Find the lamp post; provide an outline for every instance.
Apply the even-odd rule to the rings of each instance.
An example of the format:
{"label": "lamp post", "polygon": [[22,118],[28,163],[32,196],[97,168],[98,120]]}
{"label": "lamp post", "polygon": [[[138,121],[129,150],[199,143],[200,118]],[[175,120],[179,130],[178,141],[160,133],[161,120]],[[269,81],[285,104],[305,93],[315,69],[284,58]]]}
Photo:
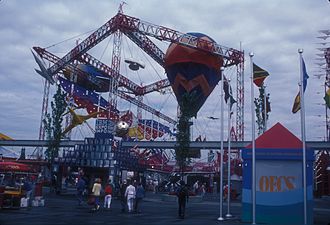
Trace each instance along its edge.
{"label": "lamp post", "polygon": [[[231,154],[231,132],[230,134],[231,126],[231,97],[229,97],[228,101],[227,99],[228,107],[228,153],[227,151],[228,157],[228,162],[227,160],[228,169],[227,188],[227,211],[226,218],[231,218],[232,216],[230,213],[230,209],[231,187],[231,162],[230,158]],[[230,90],[230,79],[228,79],[228,86]]]}
{"label": "lamp post", "polygon": [[223,162],[224,146],[223,148],[224,142],[223,138],[224,139],[223,129],[224,125],[223,123],[224,117],[223,119],[224,113],[223,114],[224,109],[223,98],[224,94],[223,90],[224,84],[224,77],[223,70],[224,72],[224,67],[221,67],[221,82],[220,93],[220,97],[221,103],[220,101],[221,120],[220,137],[221,141],[220,160],[220,172],[219,170],[220,178],[220,185],[219,189],[220,201],[220,214],[217,220],[219,221],[223,221],[224,220],[223,213]]}
{"label": "lamp post", "polygon": [[252,134],[252,190],[251,188],[252,194],[252,224],[256,224],[256,161],[255,156],[256,158],[255,149],[255,122],[254,103],[254,95],[253,76],[254,73],[253,68],[253,59],[254,53],[252,52],[250,52],[249,57],[250,55],[251,69],[251,114]]}
{"label": "lamp post", "polygon": [[303,209],[304,217],[304,224],[307,224],[307,182],[306,177],[307,173],[306,168],[306,145],[305,141],[306,139],[305,130],[306,132],[305,125],[305,117],[304,98],[304,70],[303,59],[302,57],[303,49],[298,49],[300,64],[300,81],[299,85],[300,89],[300,104],[301,108],[300,112],[301,114],[301,132],[302,136],[303,152],[303,193],[304,211]]}
{"label": "lamp post", "polygon": [[262,132],[266,132],[267,128],[267,98],[266,91],[266,87],[267,86],[263,85],[264,91],[264,104],[263,102],[264,106],[264,131]]}

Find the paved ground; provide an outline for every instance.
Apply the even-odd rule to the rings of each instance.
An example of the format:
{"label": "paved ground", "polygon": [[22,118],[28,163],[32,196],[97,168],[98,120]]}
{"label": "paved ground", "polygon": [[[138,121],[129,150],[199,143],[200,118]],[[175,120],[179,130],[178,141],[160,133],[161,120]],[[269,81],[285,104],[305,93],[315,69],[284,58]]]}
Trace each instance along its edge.
{"label": "paved ground", "polygon": [[[217,199],[208,199],[201,202],[189,202],[187,208],[187,214],[184,220],[177,218],[177,206],[176,202],[162,201],[160,194],[155,194],[147,193],[147,196],[142,204],[142,214],[124,214],[120,213],[120,202],[116,199],[113,201],[111,210],[102,209],[96,213],[92,213],[89,206],[77,206],[77,201],[73,195],[63,195],[59,196],[53,195],[45,195],[46,203],[45,207],[34,207],[29,209],[9,210],[0,210],[0,225],[21,225],[26,224],[41,225],[80,224],[78,225],[91,224],[146,224],[151,225],[155,224],[159,225],[176,224],[182,225],[187,224],[191,225],[234,224],[241,224],[240,217],[241,204],[238,202],[233,202],[231,208],[231,212],[234,216],[233,219],[220,222],[217,219],[219,215],[219,203]],[[327,225],[330,221],[330,198],[315,199],[314,220],[314,224],[319,225]],[[227,206],[224,204],[224,216],[227,211]]]}

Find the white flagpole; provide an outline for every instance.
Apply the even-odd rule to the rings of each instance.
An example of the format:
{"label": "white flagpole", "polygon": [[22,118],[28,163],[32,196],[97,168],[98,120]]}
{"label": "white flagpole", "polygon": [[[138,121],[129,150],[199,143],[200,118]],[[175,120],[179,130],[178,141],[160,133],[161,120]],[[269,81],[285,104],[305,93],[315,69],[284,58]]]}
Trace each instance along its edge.
{"label": "white flagpole", "polygon": [[[227,190],[227,212],[226,216],[227,218],[231,218],[232,216],[230,213],[230,205],[231,191],[230,193],[231,187],[231,175],[230,170],[231,164],[230,160],[231,150],[231,135],[230,131],[231,121],[231,97],[230,95],[228,100],[227,99],[228,107],[228,150],[227,155],[228,153],[228,159],[227,163],[228,167]],[[231,96],[230,89],[230,79],[228,79],[228,86],[229,92]]]}
{"label": "white flagpole", "polygon": [[251,114],[252,134],[252,191],[252,224],[256,224],[256,169],[255,142],[255,121],[254,102],[254,94],[253,75],[253,59],[254,53],[252,52],[250,52],[249,57],[250,55],[251,73]]}
{"label": "white flagpole", "polygon": [[300,90],[300,102],[301,112],[300,110],[301,116],[301,130],[303,149],[303,191],[304,211],[304,224],[307,224],[307,190],[306,171],[306,147],[305,143],[306,139],[305,134],[305,116],[304,97],[304,78],[303,63],[302,52],[303,54],[303,49],[298,49],[298,51],[300,58],[300,84],[299,82]]}
{"label": "white flagpole", "polygon": [[263,85],[264,91],[264,133],[267,129],[267,100],[266,91],[266,87],[267,86]]}
{"label": "white flagpole", "polygon": [[223,70],[224,72],[224,67],[221,67],[221,78],[220,97],[221,103],[220,101],[221,107],[221,124],[220,137],[221,141],[220,160],[220,188],[219,192],[220,198],[220,215],[218,218],[219,221],[223,221],[224,220],[223,213],[223,157],[224,151],[223,142],[224,136],[223,132],[224,122],[224,111],[223,97],[224,95],[223,91],[224,83],[224,75]]}

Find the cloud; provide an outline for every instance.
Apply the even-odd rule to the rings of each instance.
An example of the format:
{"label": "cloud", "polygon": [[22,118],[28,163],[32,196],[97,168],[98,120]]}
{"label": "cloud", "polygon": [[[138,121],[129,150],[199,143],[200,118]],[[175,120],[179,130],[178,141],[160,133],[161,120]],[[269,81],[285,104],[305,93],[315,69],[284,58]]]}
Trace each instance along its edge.
{"label": "cloud", "polygon": [[[316,31],[329,28],[330,21],[329,12],[330,4],[326,1],[301,1],[297,0],[259,1],[255,0],[247,1],[193,1],[189,0],[175,1],[140,1],[126,0],[128,4],[123,6],[124,13],[151,23],[164,26],[182,32],[199,32],[207,34],[223,46],[239,49],[241,45],[245,53],[244,85],[245,109],[244,113],[246,141],[251,138],[250,123],[250,64],[248,54],[252,50],[255,54],[253,61],[271,73],[266,80],[267,90],[270,94],[272,109],[268,127],[280,121],[299,137],[300,133],[299,125],[300,121],[299,114],[292,115],[291,110],[293,100],[298,91],[299,65],[298,48],[304,48],[304,56],[310,76],[306,93],[306,112],[307,140],[318,140],[325,135],[325,109],[315,103],[323,103],[322,95],[315,93],[324,91],[321,85],[325,81],[312,78],[313,71],[317,69],[314,63],[315,53],[317,53],[315,42],[320,42],[315,37],[319,35]],[[37,66],[30,51],[33,46],[49,47],[49,51],[61,57],[74,47],[77,41],[81,41],[86,35],[81,35],[101,26],[117,13],[120,1],[115,0],[111,1],[101,0],[96,2],[87,0],[75,1],[10,0],[1,0],[0,5],[0,47],[0,131],[17,139],[37,139],[39,130],[43,92],[43,79],[33,71]],[[219,120],[211,121],[205,118],[209,116],[220,117],[219,87],[217,87],[201,109],[196,120],[194,120],[193,135],[207,135],[209,140],[219,140]],[[122,43],[122,58],[133,55],[146,63],[146,69],[137,74],[125,69],[125,63],[121,64],[122,72],[136,83],[148,84],[166,77],[163,70],[147,56],[147,58],[125,37]],[[155,92],[146,96],[143,101],[173,118],[177,112],[175,98]],[[111,65],[112,44],[113,39],[109,38],[90,51],[93,56],[99,58],[103,55],[101,62]],[[120,99],[121,109],[131,109],[136,111],[136,107]],[[229,69],[228,74],[232,80],[233,88],[236,88],[235,69]],[[161,43],[161,47],[165,52],[168,43]],[[76,132],[77,138],[82,139],[81,132]],[[51,100],[54,91],[52,86],[49,100]],[[147,117],[153,117],[149,113],[143,113]]]}

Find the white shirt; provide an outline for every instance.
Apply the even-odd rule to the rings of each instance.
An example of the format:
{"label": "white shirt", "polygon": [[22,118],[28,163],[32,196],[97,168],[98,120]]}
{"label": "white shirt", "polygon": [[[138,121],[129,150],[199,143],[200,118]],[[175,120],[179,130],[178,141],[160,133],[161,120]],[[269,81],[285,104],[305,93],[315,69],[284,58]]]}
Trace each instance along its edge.
{"label": "white shirt", "polygon": [[100,196],[101,188],[101,184],[97,183],[94,183],[92,190],[93,195],[98,196]]}
{"label": "white shirt", "polygon": [[136,191],[134,186],[132,185],[130,185],[126,188],[125,195],[128,199],[135,198],[136,194]]}
{"label": "white shirt", "polygon": [[193,186],[193,189],[196,190],[198,189],[198,182],[195,182]]}

